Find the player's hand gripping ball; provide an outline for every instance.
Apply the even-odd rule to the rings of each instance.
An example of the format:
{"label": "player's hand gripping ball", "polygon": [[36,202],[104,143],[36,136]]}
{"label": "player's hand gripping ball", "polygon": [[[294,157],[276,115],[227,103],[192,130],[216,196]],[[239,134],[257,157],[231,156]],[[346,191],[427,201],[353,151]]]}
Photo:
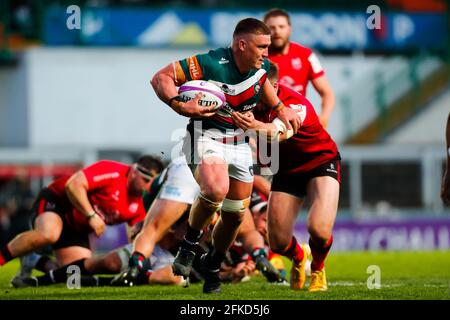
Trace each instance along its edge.
{"label": "player's hand gripping ball", "polygon": [[204,95],[199,101],[199,105],[207,107],[215,106],[214,110],[216,111],[220,110],[223,106],[226,100],[225,94],[223,92],[218,86],[210,82],[203,80],[192,80],[194,81],[189,81],[180,86],[178,91],[179,95],[185,102],[191,100],[200,92]]}

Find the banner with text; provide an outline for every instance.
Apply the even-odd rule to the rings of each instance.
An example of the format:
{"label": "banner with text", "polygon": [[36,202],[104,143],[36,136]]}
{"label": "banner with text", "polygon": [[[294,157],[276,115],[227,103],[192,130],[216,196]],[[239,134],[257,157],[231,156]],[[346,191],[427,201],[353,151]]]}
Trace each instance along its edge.
{"label": "banner with text", "polygon": [[[336,221],[333,231],[333,251],[339,251],[366,250],[370,251],[393,250],[450,250],[450,218],[423,218],[417,219],[408,218],[410,219],[392,220],[360,220]],[[299,241],[303,242],[307,242],[309,238],[305,224],[297,224],[295,228],[295,234]]]}
{"label": "banner with text", "polygon": [[[49,7],[45,14],[44,29],[44,43],[48,45],[134,46],[147,47],[211,46],[216,47],[229,46],[234,27],[239,20],[248,17],[262,18],[264,12],[258,11],[178,10],[125,9],[119,8],[95,8],[83,7],[76,11],[71,11],[64,7]],[[438,49],[445,47],[448,37],[448,18],[446,14],[428,13],[381,13],[377,24],[373,24],[373,18],[365,12],[298,12],[292,11],[291,18],[293,31],[292,40],[316,49],[329,50],[366,50],[371,51],[388,50],[401,50],[427,48]],[[71,22],[79,21],[78,25]]]}

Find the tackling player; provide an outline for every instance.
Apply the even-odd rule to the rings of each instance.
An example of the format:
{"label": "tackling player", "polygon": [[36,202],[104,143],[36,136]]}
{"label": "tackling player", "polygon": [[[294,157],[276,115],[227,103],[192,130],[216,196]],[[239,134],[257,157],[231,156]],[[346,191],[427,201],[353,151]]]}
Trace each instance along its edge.
{"label": "tackling player", "polygon": [[[139,260],[140,273],[134,278],[127,278],[123,285],[130,286],[148,283],[183,284],[182,277],[173,275],[171,265],[174,258],[170,251],[176,250],[185,233],[190,204],[186,204],[184,213],[177,217],[173,224],[164,230],[158,231],[161,235],[161,239],[153,245],[151,255],[145,259]],[[114,279],[101,277],[97,280],[89,276],[95,274],[115,274],[126,271],[130,262],[135,260],[132,257],[132,243],[103,255],[84,259],[84,267],[81,271],[84,277],[82,282],[83,286],[102,285],[120,285],[120,275]],[[148,217],[153,203],[162,197],[170,189],[174,194],[183,189],[185,196],[189,198],[189,192],[195,192],[197,186],[186,164],[184,165],[187,176],[179,175],[184,170],[179,165],[179,161],[175,160],[160,174],[154,178],[148,191],[144,191],[143,202]],[[41,286],[65,282],[68,274],[67,270],[73,264],[68,264],[37,278],[29,277],[25,280],[20,278],[12,282],[14,287],[35,286]],[[131,242],[140,234],[145,220],[141,220],[130,229],[129,238]],[[174,173],[177,178],[178,183],[174,184]],[[180,189],[172,189],[175,185]],[[183,200],[179,196],[177,200]]]}
{"label": "tackling player", "polygon": [[89,240],[89,234],[94,232],[97,237],[101,236],[105,229],[105,224],[111,225],[127,222],[131,227],[145,217],[145,211],[142,200],[142,192],[148,188],[153,178],[163,168],[160,160],[150,156],[142,156],[132,166],[117,162],[105,160],[97,162],[79,171],[73,175],[59,178],[41,191],[33,207],[34,216],[33,230],[19,234],[0,250],[0,266],[15,258],[19,257],[47,245],[51,245],[60,266],[70,263],[77,265],[82,269],[84,268],[84,259],[92,256]]}
{"label": "tackling player", "polygon": [[[162,284],[167,285],[171,284],[180,285],[185,285],[184,279],[180,276],[173,275],[172,270],[172,265],[174,256],[171,252],[176,252],[180,243],[183,239],[187,223],[188,211],[168,231],[158,244],[155,245],[152,255],[142,263],[142,271],[139,276],[128,286],[148,284]],[[80,286],[104,286],[115,285],[115,278],[104,276],[93,276],[96,274],[116,274],[126,269],[128,265],[128,261],[131,255],[132,244],[127,245],[102,255],[84,259],[84,267],[81,271]],[[53,270],[41,276],[35,277],[29,276],[26,278],[15,278],[11,283],[15,288],[47,286],[58,283],[65,283],[70,275],[73,264],[69,264]]]}
{"label": "tackling player", "polygon": [[[293,137],[279,144],[279,170],[274,176],[269,199],[268,220],[268,236],[271,249],[292,259],[291,280],[291,288],[295,290],[303,288],[306,279],[305,270],[307,255],[293,235],[293,230],[297,215],[307,196],[311,207],[307,219],[307,228],[310,235],[309,244],[313,259],[311,263],[311,280],[309,291],[324,291],[328,288],[326,279],[324,262],[333,242],[332,231],[338,206],[340,183],[340,156],[335,143],[320,123],[312,105],[305,97],[289,88],[277,83],[278,77],[276,66],[272,66],[268,79],[276,89],[278,95],[285,105],[296,111],[301,122],[301,127],[293,133]],[[273,130],[275,126],[272,122],[277,116],[268,109],[260,119],[262,123],[249,116],[233,113],[234,121],[244,129]],[[286,128],[277,127],[279,131],[287,132]],[[287,136],[282,135],[281,140]]]}

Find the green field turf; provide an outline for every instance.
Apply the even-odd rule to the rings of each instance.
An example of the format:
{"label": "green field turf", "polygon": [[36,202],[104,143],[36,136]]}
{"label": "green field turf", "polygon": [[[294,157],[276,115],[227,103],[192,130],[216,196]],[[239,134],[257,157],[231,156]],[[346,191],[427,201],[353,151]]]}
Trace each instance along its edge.
{"label": "green field turf", "polygon": [[[5,266],[0,268],[0,299],[55,299],[59,300],[68,299],[159,299],[180,300],[184,299],[201,300],[209,299],[238,300],[244,299],[251,300],[337,299],[450,299],[450,251],[445,252],[421,252],[337,253],[330,254],[327,263],[327,273],[329,284],[328,292],[310,293],[306,290],[298,291],[292,291],[289,287],[269,284],[260,276],[255,276],[249,281],[244,283],[223,285],[222,294],[218,295],[205,295],[201,293],[201,284],[195,284],[187,288],[172,286],[145,286],[129,288],[93,288],[69,289],[64,285],[57,285],[49,287],[17,289],[9,287],[9,281],[16,271],[18,266],[17,260],[12,262]],[[369,276],[366,269],[371,265],[378,265],[381,271],[381,288],[369,290],[367,286],[367,280]]]}

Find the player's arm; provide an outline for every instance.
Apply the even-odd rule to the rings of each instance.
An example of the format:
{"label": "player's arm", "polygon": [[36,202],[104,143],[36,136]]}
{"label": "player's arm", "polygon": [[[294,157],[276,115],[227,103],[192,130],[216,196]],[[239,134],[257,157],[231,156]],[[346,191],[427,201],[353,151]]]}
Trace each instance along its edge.
{"label": "player's arm", "polygon": [[70,201],[75,208],[87,217],[90,226],[95,232],[98,237],[105,232],[105,224],[103,220],[99,217],[93,208],[88,198],[88,193],[89,187],[87,179],[85,175],[82,171],[78,171],[78,172],[71,176],[66,183],[65,188],[66,193]]}
{"label": "player's arm", "polygon": [[245,131],[250,129],[260,133],[262,132],[266,133],[268,138],[271,139],[275,137],[277,133],[277,128],[274,124],[270,123],[266,123],[256,120],[252,112],[250,111],[245,113],[235,112],[232,113],[232,117],[234,121],[237,126]]}
{"label": "player's arm", "polygon": [[241,113],[237,112],[233,112],[232,117],[234,121],[237,126],[245,131],[248,130],[254,130],[259,133],[265,133],[268,141],[277,138],[280,142],[289,138],[293,135],[293,129],[288,130],[283,122],[277,117],[272,123],[267,123],[256,120],[252,112]]}
{"label": "player's arm", "polygon": [[295,111],[289,108],[286,108],[276,94],[275,90],[271,84],[267,79],[264,83],[262,90],[262,94],[261,98],[262,102],[271,108],[277,113],[277,117],[283,122],[287,129],[293,130],[293,132],[297,132],[297,131],[300,126],[300,121],[295,112]]}
{"label": "player's arm", "polygon": [[448,205],[450,205],[450,113],[449,113],[447,121],[446,130],[446,148],[447,153],[446,158],[446,166],[442,182],[441,191],[441,197],[444,202]]}
{"label": "player's arm", "polygon": [[176,112],[181,115],[188,117],[206,117],[211,116],[216,112],[213,112],[215,106],[207,107],[203,107],[198,104],[202,94],[199,94],[193,99],[187,102],[183,102],[179,97],[177,87],[187,81],[186,78],[179,62],[173,62],[160,70],[154,75],[151,81],[151,84],[154,90],[159,99],[168,105]]}
{"label": "player's arm", "polygon": [[335,97],[332,89],[325,75],[316,78],[311,81],[316,91],[318,92],[322,99],[321,112],[319,119],[323,127],[326,128],[330,117],[335,105]]}
{"label": "player's arm", "polygon": [[174,66],[175,62],[173,62],[160,70],[155,74],[151,81],[151,84],[156,94],[160,100],[167,104],[169,104],[170,99],[178,95],[178,91],[176,86],[176,82],[174,70]]}

